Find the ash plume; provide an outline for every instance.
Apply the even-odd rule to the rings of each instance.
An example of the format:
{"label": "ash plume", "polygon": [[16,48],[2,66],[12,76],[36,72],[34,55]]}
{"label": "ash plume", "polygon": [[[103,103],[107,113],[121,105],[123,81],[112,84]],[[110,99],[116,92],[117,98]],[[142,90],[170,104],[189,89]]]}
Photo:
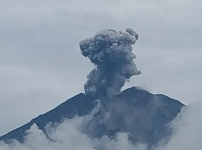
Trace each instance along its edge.
{"label": "ash plume", "polygon": [[121,88],[123,87],[125,83],[131,76],[135,75],[139,75],[141,72],[137,70],[136,65],[133,60],[136,57],[132,51],[133,49],[132,45],[134,45],[138,38],[138,34],[133,30],[128,28],[125,32],[117,31],[111,29],[103,30],[95,34],[95,36],[85,39],[80,42],[80,48],[82,55],[89,58],[91,62],[95,65],[95,68],[89,73],[87,77],[87,81],[84,86],[85,93],[96,96],[112,96],[120,93]]}

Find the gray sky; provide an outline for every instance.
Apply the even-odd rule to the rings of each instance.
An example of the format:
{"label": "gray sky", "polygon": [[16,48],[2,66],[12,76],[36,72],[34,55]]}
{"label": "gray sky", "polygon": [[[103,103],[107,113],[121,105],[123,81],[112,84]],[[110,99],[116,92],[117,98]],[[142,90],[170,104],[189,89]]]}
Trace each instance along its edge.
{"label": "gray sky", "polygon": [[126,87],[134,86],[138,85],[154,93],[162,93],[173,98],[177,99],[186,104],[191,103],[202,98],[201,94],[202,84],[202,68],[200,65],[202,62],[202,54],[201,50],[202,46],[202,28],[201,13],[202,1],[198,0],[143,0],[139,1],[135,0],[104,0],[100,1],[94,0],[87,0],[83,1],[77,0],[43,0],[43,2],[39,0],[32,1],[22,0],[0,0],[0,106],[0,135],[1,135],[29,121],[40,114],[44,113],[78,93],[83,92],[83,85],[86,80],[86,76],[93,66],[89,61],[80,54],[79,45],[79,41],[85,38],[93,36],[97,31],[110,28],[118,30],[124,30],[128,27],[132,28],[140,35],[139,39],[134,47],[134,51],[137,56],[135,60],[138,69],[142,71],[142,75],[133,77]]}

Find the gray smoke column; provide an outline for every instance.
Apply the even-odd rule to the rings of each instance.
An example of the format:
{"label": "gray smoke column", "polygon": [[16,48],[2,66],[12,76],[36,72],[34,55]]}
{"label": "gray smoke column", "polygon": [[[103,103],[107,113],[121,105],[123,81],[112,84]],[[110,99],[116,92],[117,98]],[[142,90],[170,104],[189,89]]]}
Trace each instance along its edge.
{"label": "gray smoke column", "polygon": [[132,51],[133,49],[132,44],[133,46],[138,38],[138,34],[133,30],[128,28],[125,32],[117,31],[111,29],[103,30],[95,34],[95,36],[81,41],[80,43],[80,47],[82,55],[89,58],[92,63],[95,64],[95,68],[89,73],[87,77],[87,81],[84,86],[85,93],[96,96],[112,96],[120,93],[121,88],[123,87],[127,79],[134,75],[139,75],[141,72],[137,70],[136,66],[133,60],[136,57]]}

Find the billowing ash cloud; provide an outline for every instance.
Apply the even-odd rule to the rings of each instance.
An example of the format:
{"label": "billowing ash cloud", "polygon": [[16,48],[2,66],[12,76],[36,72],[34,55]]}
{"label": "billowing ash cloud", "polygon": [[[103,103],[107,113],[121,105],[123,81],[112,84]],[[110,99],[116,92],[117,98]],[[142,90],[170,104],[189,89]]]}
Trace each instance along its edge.
{"label": "billowing ash cloud", "polygon": [[136,66],[133,60],[136,57],[132,51],[133,49],[132,44],[133,46],[138,38],[138,34],[133,30],[128,28],[125,32],[117,31],[111,29],[103,30],[97,33],[94,37],[88,38],[80,42],[80,48],[83,56],[88,57],[93,64],[95,64],[95,68],[89,73],[87,77],[87,81],[84,86],[85,93],[94,95],[99,96],[105,96],[114,95],[118,94],[125,83],[125,81],[134,75],[139,75],[141,72],[137,70]]}

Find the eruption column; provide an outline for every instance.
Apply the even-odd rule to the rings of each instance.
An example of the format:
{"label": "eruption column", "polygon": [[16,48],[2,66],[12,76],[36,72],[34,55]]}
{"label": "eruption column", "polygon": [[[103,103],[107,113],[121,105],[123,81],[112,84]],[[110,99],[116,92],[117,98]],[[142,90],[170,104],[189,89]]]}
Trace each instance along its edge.
{"label": "eruption column", "polygon": [[131,29],[127,28],[125,32],[117,31],[111,29],[103,30],[95,34],[95,36],[81,41],[80,43],[80,47],[82,55],[89,58],[91,62],[95,65],[95,68],[89,73],[87,77],[87,81],[84,86],[85,93],[99,97],[100,96],[111,96],[119,94],[121,89],[124,85],[126,80],[130,78],[131,76],[135,75],[139,75],[141,72],[137,70],[136,66],[133,60],[136,57],[132,51],[133,49],[132,44],[133,46],[138,38],[138,34]]}

